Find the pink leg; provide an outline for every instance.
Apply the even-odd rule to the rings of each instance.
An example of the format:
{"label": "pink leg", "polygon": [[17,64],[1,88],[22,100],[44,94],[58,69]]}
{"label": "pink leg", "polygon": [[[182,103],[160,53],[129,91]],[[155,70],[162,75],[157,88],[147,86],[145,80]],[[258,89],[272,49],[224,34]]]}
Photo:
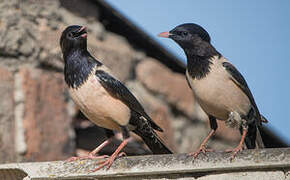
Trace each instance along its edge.
{"label": "pink leg", "polygon": [[210,152],[214,150],[208,149],[206,149],[206,145],[210,138],[215,132],[215,130],[211,130],[207,137],[204,139],[199,148],[196,152],[187,154],[190,156],[192,156],[196,159],[201,152],[204,154],[206,154],[206,152]]}
{"label": "pink leg", "polygon": [[243,144],[247,133],[247,129],[243,129],[243,131],[241,139],[239,145],[235,148],[230,150],[226,150],[226,152],[233,152],[232,157],[231,155],[231,160],[233,160],[237,154],[237,153],[242,151],[243,149]]}
{"label": "pink leg", "polygon": [[105,140],[102,144],[97,147],[86,156],[80,157],[72,157],[65,161],[69,162],[77,160],[90,159],[99,159],[109,157],[106,155],[100,156],[96,156],[96,154],[111,142],[113,138],[108,138],[110,139]]}
{"label": "pink leg", "polygon": [[124,153],[120,153],[120,152],[127,144],[129,140],[129,138],[128,138],[124,140],[123,141],[115,151],[109,158],[104,161],[98,163],[99,166],[93,170],[91,171],[94,172],[104,167],[105,166],[107,166],[107,171],[110,168],[116,158],[123,154]]}

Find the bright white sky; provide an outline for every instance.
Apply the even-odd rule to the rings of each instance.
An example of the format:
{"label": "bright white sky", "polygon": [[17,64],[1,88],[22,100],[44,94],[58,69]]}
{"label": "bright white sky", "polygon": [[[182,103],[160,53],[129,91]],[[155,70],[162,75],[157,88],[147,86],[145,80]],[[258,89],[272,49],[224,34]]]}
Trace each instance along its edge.
{"label": "bright white sky", "polygon": [[289,73],[290,61],[289,55],[290,49],[290,1],[285,0],[269,1],[265,1],[259,0],[255,1],[247,0],[240,1],[222,0],[217,1],[203,0],[162,1],[150,0],[135,1],[131,0],[106,0],[146,32],[157,40],[169,50],[185,61],[185,57],[183,51],[172,40],[155,37],[159,32],[168,31],[180,24],[191,22],[196,23],[202,26],[208,31],[211,36],[212,42],[216,49],[237,67],[244,76],[254,96],[260,111],[270,122],[268,126],[290,144],[290,94],[290,77]]}

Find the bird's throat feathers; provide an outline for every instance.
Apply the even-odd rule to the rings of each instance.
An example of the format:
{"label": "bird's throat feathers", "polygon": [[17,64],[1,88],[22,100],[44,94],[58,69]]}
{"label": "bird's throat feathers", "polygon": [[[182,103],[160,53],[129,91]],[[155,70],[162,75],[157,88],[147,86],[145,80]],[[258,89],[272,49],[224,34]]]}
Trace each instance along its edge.
{"label": "bird's throat feathers", "polygon": [[197,46],[189,48],[185,48],[184,50],[187,57],[187,70],[190,76],[194,79],[200,79],[206,76],[210,71],[210,66],[215,56],[217,56],[218,59],[219,57],[220,59],[221,55],[218,51],[216,51],[214,47],[209,44],[202,46]]}
{"label": "bird's throat feathers", "polygon": [[65,56],[64,54],[65,65],[64,72],[65,76],[65,80],[69,87],[76,88],[80,86],[88,79],[89,75],[91,75],[93,70],[95,66],[97,66],[101,65],[101,63],[97,61],[90,55],[88,51],[80,51],[76,50],[78,51],[71,51],[73,52],[68,54]]}

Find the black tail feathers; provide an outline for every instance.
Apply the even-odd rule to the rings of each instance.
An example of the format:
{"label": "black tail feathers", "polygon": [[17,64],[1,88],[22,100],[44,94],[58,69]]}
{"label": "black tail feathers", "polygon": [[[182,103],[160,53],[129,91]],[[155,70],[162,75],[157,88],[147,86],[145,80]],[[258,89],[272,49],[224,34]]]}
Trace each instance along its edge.
{"label": "black tail feathers", "polygon": [[262,138],[260,134],[259,127],[254,124],[255,123],[248,125],[248,129],[247,134],[245,138],[245,143],[248,149],[257,149],[264,148],[264,144]]}
{"label": "black tail feathers", "polygon": [[143,140],[152,152],[154,154],[172,154],[172,152],[164,143],[156,133],[154,130],[155,129],[160,131],[161,130],[162,130],[157,124],[153,123],[153,121],[148,116],[147,118],[139,115],[139,114],[132,111],[131,114],[131,118],[129,123],[135,127],[134,131],[133,129],[132,131],[143,139]]}
{"label": "black tail feathers", "polygon": [[137,130],[133,130],[133,132],[140,136],[152,152],[154,154],[172,154],[172,151],[165,145],[157,134],[152,129],[149,131],[140,130],[136,129]]}

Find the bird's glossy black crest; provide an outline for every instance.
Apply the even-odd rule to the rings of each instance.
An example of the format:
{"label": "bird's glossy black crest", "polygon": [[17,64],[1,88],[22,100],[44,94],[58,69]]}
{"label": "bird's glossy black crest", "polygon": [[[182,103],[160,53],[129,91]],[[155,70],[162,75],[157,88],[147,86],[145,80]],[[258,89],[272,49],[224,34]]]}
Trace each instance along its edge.
{"label": "bird's glossy black crest", "polygon": [[71,25],[73,26],[68,26],[62,33],[60,40],[60,46],[64,56],[65,56],[71,51],[77,49],[87,49],[87,39],[81,36],[82,34],[86,33],[86,30],[84,29],[81,31],[82,26],[76,25]]}
{"label": "bird's glossy black crest", "polygon": [[77,88],[83,84],[88,78],[92,71],[94,66],[98,65],[99,66],[102,64],[95,59],[94,59],[87,50],[87,41],[86,37],[81,36],[87,32],[82,26],[74,25],[66,28],[63,32],[60,39],[60,45],[62,50],[63,56],[65,62],[65,66],[64,70],[65,80],[69,87]]}
{"label": "bird's glossy black crest", "polygon": [[206,30],[204,29],[200,26],[196,24],[190,23],[185,23],[187,24],[183,24],[176,27],[170,31],[169,32],[169,38],[173,39],[173,40],[183,48],[187,56],[190,55],[188,54],[206,58],[211,57],[217,54],[218,54],[214,47],[211,45],[210,40],[211,42],[210,37]]}
{"label": "bird's glossy black crest", "polygon": [[202,40],[207,42],[210,43],[210,37],[208,33],[205,29],[198,25],[193,23],[184,23],[186,24],[182,24],[176,27],[170,31],[170,34],[172,34],[172,39],[179,41],[183,41],[190,40],[194,39],[196,37],[200,37]]}
{"label": "bird's glossy black crest", "polygon": [[182,24],[169,31],[169,38],[173,39],[173,40],[183,48],[187,57],[187,63],[188,61],[187,68],[189,73],[192,78],[197,78],[199,79],[205,77],[210,71],[211,58],[216,55],[220,56],[219,52],[217,52],[215,48],[211,45],[211,41],[210,37],[208,33],[205,29],[198,25],[193,23],[185,23],[187,24]]}

